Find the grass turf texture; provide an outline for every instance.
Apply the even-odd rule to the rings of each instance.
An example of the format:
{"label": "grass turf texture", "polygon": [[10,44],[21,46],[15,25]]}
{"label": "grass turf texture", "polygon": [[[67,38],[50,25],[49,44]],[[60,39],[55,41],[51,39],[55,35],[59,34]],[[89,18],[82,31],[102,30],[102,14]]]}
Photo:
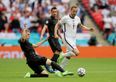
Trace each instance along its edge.
{"label": "grass turf texture", "polygon": [[[81,58],[77,59],[71,59],[66,69],[67,70],[71,71],[75,73],[74,76],[68,76],[61,78],[58,77],[53,74],[52,75],[51,73],[49,78],[23,78],[26,72],[28,72],[28,71],[32,73],[32,72],[25,63],[25,60],[23,59],[0,59],[0,82],[94,82],[92,81],[97,82],[116,82],[116,58],[103,59],[102,57],[102,59],[84,58]],[[77,68],[80,68],[78,67],[82,67],[86,69],[87,74],[83,77],[79,77],[77,74]]]}

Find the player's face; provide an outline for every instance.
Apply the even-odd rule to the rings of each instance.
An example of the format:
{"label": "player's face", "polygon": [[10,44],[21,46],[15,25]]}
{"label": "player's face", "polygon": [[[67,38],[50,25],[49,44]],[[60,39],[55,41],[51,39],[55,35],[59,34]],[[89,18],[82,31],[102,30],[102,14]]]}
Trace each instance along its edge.
{"label": "player's face", "polygon": [[72,17],[75,17],[77,13],[77,8],[73,8],[72,7],[71,12]]}
{"label": "player's face", "polygon": [[27,39],[31,38],[30,37],[30,32],[31,31],[27,30]]}
{"label": "player's face", "polygon": [[27,30],[25,30],[25,35],[26,39],[29,39],[30,37],[30,32],[27,28]]}
{"label": "player's face", "polygon": [[58,12],[57,9],[53,9],[51,12],[51,15],[56,18],[58,16]]}

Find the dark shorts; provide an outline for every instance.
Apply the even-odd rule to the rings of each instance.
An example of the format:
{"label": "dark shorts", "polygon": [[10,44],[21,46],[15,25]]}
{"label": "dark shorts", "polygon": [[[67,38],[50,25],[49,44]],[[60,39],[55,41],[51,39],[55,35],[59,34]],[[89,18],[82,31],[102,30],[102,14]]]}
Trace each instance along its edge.
{"label": "dark shorts", "polygon": [[59,39],[57,39],[53,37],[49,37],[48,41],[51,48],[53,52],[57,51],[61,52],[62,51],[61,46],[58,40]]}
{"label": "dark shorts", "polygon": [[47,60],[47,58],[45,57],[39,57],[35,59],[37,60],[35,61],[36,60],[30,61],[27,62],[27,63],[30,68],[36,73],[39,74],[44,70],[41,66],[41,65],[45,65]]}

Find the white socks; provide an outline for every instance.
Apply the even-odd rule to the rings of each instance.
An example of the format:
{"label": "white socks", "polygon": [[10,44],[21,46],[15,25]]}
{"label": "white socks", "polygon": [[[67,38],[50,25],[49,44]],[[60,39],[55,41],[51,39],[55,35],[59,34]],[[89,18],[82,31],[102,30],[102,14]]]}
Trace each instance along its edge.
{"label": "white socks", "polygon": [[69,59],[65,57],[67,57],[75,56],[75,55],[72,51],[68,51],[67,53],[61,53],[60,56],[61,54],[64,58],[60,64],[60,65],[62,68],[66,67],[67,63],[68,65]]}
{"label": "white socks", "polygon": [[66,67],[67,63],[68,64],[69,61],[70,60],[65,57],[60,64],[60,65],[62,68]]}

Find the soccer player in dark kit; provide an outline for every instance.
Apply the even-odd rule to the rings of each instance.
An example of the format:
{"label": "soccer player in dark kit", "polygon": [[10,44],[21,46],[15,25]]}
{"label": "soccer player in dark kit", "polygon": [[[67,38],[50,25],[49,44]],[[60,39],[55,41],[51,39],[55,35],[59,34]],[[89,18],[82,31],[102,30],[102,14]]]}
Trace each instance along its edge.
{"label": "soccer player in dark kit", "polygon": [[[56,7],[52,7],[51,10],[51,15],[46,21],[41,33],[40,39],[42,39],[44,34],[48,28],[48,30],[49,36],[48,41],[51,48],[54,54],[52,58],[50,59],[53,61],[57,62],[57,60],[60,54],[63,54],[60,43],[59,44],[58,38],[55,38],[54,35],[54,28],[56,24],[58,21],[58,11]],[[48,71],[51,72],[53,72],[51,70],[47,68]],[[52,68],[54,69],[53,66]]]}
{"label": "soccer player in dark kit", "polygon": [[37,54],[34,49],[35,48],[39,46],[47,40],[48,39],[44,40],[43,40],[36,44],[31,44],[29,41],[30,35],[30,31],[26,28],[24,28],[22,32],[22,35],[20,39],[19,38],[19,43],[22,50],[23,51],[27,61],[28,66],[34,71],[34,74],[30,74],[29,72],[24,76],[25,78],[28,77],[48,77],[49,76],[46,70],[45,70],[40,66],[43,65],[47,65],[45,64],[50,65],[53,67],[59,71],[56,71],[55,74],[60,77],[68,75],[70,75],[70,72],[66,71],[63,70],[65,69],[63,69],[57,64],[53,61],[50,61],[52,60],[45,58],[47,57],[42,57],[38,55]]}

